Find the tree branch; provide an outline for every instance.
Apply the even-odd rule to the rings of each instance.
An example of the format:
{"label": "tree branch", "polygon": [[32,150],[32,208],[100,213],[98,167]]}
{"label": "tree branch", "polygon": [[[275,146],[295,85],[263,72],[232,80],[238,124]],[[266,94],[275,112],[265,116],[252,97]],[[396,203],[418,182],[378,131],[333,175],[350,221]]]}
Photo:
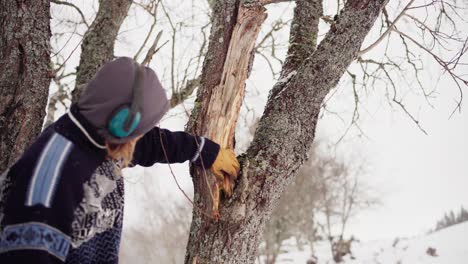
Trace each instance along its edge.
{"label": "tree branch", "polygon": [[149,49],[144,59],[141,64],[144,65],[148,65],[150,62],[152,58],[160,49],[160,48],[164,46],[168,41],[167,41],[164,43],[158,48],[157,49],[157,45],[162,35],[163,31],[160,31],[156,37],[152,45]]}
{"label": "tree branch", "polygon": [[278,3],[283,2],[291,2],[295,0],[260,0],[260,4],[264,6],[270,4]]}
{"label": "tree branch", "polygon": [[171,105],[171,108],[173,108],[187,99],[200,84],[200,77],[197,78],[192,80],[187,81],[186,86],[178,91],[172,94],[170,101]]}
{"label": "tree branch", "polygon": [[414,1],[415,0],[411,0],[394,20],[389,28],[373,43],[366,48],[360,51],[357,56],[359,57],[364,55],[364,54],[368,52],[380,44],[390,33],[395,26],[397,22],[402,18],[405,13],[411,6]]}
{"label": "tree branch", "polygon": [[56,0],[52,0],[49,2],[59,5],[64,5],[69,6],[73,8],[78,12],[81,17],[83,23],[89,28],[89,24],[88,24],[84,15],[80,8],[78,8],[75,4],[64,1]]}
{"label": "tree branch", "polygon": [[451,78],[455,83],[459,91],[460,97],[459,101],[458,101],[456,106],[451,115],[457,110],[461,110],[461,104],[463,100],[463,94],[462,85],[468,86],[468,79],[464,79],[463,76],[456,73],[454,71],[458,61],[468,50],[467,48],[468,38],[465,41],[465,43],[462,49],[455,57],[456,58],[449,61],[446,61],[436,54],[431,50],[420,43],[412,37],[402,32],[395,28],[392,30],[399,34],[403,37],[409,40],[424,51],[433,57],[434,60],[443,68],[446,73],[448,73]]}
{"label": "tree branch", "polygon": [[153,18],[153,22],[147,35],[145,38],[145,39],[137,52],[134,57],[134,60],[137,60],[139,55],[142,51],[143,49],[146,45],[149,40],[150,36],[151,36],[154,29],[155,28],[158,21],[157,16],[157,11],[160,0],[156,0],[158,1],[154,4],[154,8],[153,6],[147,7],[141,7],[144,9],[150,14],[151,14]]}

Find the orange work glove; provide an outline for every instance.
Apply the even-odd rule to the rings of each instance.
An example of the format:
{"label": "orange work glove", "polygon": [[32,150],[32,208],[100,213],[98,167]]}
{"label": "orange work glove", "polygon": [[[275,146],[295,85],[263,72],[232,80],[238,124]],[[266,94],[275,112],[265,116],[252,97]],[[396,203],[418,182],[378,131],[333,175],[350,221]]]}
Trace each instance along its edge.
{"label": "orange work glove", "polygon": [[229,196],[232,192],[233,185],[234,183],[234,179],[238,176],[240,165],[234,153],[231,149],[220,148],[219,152],[211,168],[210,167],[211,172],[215,175],[218,181],[223,183],[223,189]]}
{"label": "orange work glove", "polygon": [[224,174],[226,174],[233,178],[236,178],[238,174],[240,166],[238,161],[234,153],[231,149],[220,148],[220,149],[216,158],[211,168],[212,173],[214,173],[217,177],[222,178],[223,178]]}

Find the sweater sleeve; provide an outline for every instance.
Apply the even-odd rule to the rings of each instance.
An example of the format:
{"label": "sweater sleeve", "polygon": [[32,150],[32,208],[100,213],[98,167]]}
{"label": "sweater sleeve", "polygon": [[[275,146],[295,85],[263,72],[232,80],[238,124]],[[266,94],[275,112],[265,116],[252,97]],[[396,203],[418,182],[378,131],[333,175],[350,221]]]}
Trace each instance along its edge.
{"label": "sweater sleeve", "polygon": [[220,148],[218,144],[206,138],[197,136],[193,136],[185,132],[172,132],[166,129],[155,127],[144,135],[137,143],[135,148],[134,157],[132,164],[147,167],[151,166],[156,163],[182,163],[186,161],[190,161],[197,166],[202,166],[202,161],[205,168],[210,168],[215,160]]}
{"label": "sweater sleeve", "polygon": [[[0,183],[0,236],[0,263],[37,263],[41,264],[64,263],[71,245],[73,210],[81,195],[74,190],[80,180],[78,177],[67,177],[62,169],[70,165],[65,165],[72,146],[69,141],[57,134],[51,135],[47,133],[28,149],[22,157],[8,172],[1,176]],[[75,169],[77,168],[65,168],[65,170]]]}

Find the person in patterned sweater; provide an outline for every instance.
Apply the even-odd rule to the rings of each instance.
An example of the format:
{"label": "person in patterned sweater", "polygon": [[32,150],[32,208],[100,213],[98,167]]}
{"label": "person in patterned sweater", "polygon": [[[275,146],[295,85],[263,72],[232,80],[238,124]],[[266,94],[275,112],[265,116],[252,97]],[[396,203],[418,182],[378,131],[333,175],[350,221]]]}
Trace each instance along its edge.
{"label": "person in patterned sweater", "polygon": [[216,143],[204,137],[194,136],[184,132],[173,132],[155,126],[169,109],[169,103],[162,87],[154,71],[137,63],[133,59],[121,57],[103,66],[89,83],[77,103],[72,105],[69,111],[53,124],[46,128],[15,164],[0,176],[0,263],[118,263],[119,247],[123,221],[124,189],[121,168],[138,165],[148,167],[156,163],[178,163],[189,161],[196,166],[209,169],[218,176],[238,177],[239,164],[232,150],[222,148]]}

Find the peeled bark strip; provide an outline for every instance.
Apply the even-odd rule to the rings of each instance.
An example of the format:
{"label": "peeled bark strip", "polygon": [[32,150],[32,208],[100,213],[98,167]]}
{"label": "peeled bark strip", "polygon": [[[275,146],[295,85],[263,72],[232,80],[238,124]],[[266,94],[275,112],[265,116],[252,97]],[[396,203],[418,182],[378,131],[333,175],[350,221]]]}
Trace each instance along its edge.
{"label": "peeled bark strip", "polygon": [[[213,9],[212,26],[209,47],[209,52],[205,58],[197,98],[191,117],[187,126],[187,131],[194,134],[204,135],[206,130],[205,121],[206,115],[213,91],[221,82],[224,65],[228,52],[233,31],[236,24],[239,5],[239,0],[228,0],[224,1],[213,1]],[[213,217],[217,215],[217,211],[214,199],[214,195],[219,196],[219,191],[216,185],[215,178],[208,172],[204,173],[199,170],[193,170],[192,173],[195,191],[194,203],[206,213],[203,217],[208,217],[202,221],[211,221],[209,216]],[[192,223],[192,226],[201,226],[201,212],[194,207]],[[191,260],[196,254],[198,248],[188,248],[193,243],[189,243],[186,256],[186,261]],[[199,228],[193,228],[190,235],[191,239],[197,239]]]}
{"label": "peeled bark strip", "polygon": [[[207,53],[204,61],[202,73],[196,101],[191,117],[187,126],[187,131],[195,134],[204,135],[205,114],[214,88],[221,83],[223,68],[230,44],[232,34],[236,22],[239,0],[221,0],[219,1],[212,1],[212,22],[210,39]],[[207,226],[211,224],[211,219],[201,213],[198,209],[194,208],[193,211],[190,233],[186,252],[185,263],[189,264],[198,263],[206,263],[209,258],[210,251],[203,235],[203,231]],[[192,167],[192,172],[194,188],[194,203],[200,208],[210,214],[213,205],[211,200],[212,186],[215,183],[212,176],[208,180],[200,170],[196,170]]]}
{"label": "peeled bark strip", "polygon": [[261,6],[246,7],[241,5],[238,13],[236,25],[232,33],[230,44],[224,64],[221,81],[213,90],[208,110],[205,114],[206,119],[205,126],[205,135],[217,142],[225,148],[233,148],[233,143],[234,131],[245,90],[245,84],[248,74],[248,69],[250,57],[261,26],[266,18],[265,8]]}
{"label": "peeled bark strip", "polygon": [[[205,135],[219,144],[223,147],[233,149],[233,144],[234,132],[245,90],[245,82],[249,73],[249,66],[253,48],[262,24],[266,18],[265,8],[260,5],[255,5],[248,7],[241,5],[238,12],[237,21],[233,31],[230,44],[224,64],[221,82],[213,90],[212,96],[206,114]],[[225,178],[217,178],[213,184],[212,193],[212,208],[213,214],[216,220],[218,219],[218,211],[220,196],[220,190],[223,190],[227,195],[231,195],[235,179],[226,176]]]}
{"label": "peeled bark strip", "polygon": [[[205,61],[202,77],[202,89],[200,89],[198,99],[202,98],[204,103],[194,110],[194,117],[200,117],[200,119],[192,118],[189,130],[202,134],[219,143],[222,147],[233,148],[234,131],[245,90],[245,82],[248,76],[251,56],[261,26],[266,18],[265,8],[258,3],[240,4],[235,1],[218,1],[215,6],[213,26],[209,49],[210,53]],[[220,190],[230,193],[235,179],[216,179],[209,173],[195,172],[194,183],[197,195],[195,199],[196,204],[208,213],[213,215],[215,219],[211,219],[205,216],[200,218],[199,212],[195,210],[186,258],[186,263],[192,263],[196,257],[198,263],[213,263],[207,258],[205,249],[195,246],[200,244],[191,243],[193,238],[197,240],[203,230],[203,226],[211,225],[213,220],[217,221],[220,196]],[[223,12],[229,11],[232,15],[226,17]],[[217,69],[213,73],[210,69]]]}
{"label": "peeled bark strip", "polygon": [[218,85],[221,81],[224,64],[228,51],[233,30],[236,22],[239,0],[221,0],[217,1],[212,1],[213,10],[212,15],[212,22],[210,40],[207,53],[204,61],[201,78],[201,84],[198,90],[195,106],[190,119],[187,125],[188,132],[196,133],[201,135],[205,134],[205,117],[207,109],[214,87]]}
{"label": "peeled bark strip", "polygon": [[[281,80],[282,85],[276,85],[270,94],[266,108],[252,143],[245,155],[241,157],[243,171],[232,198],[224,201],[220,205],[220,221],[216,223],[203,218],[195,209],[185,263],[192,263],[196,258],[196,263],[254,263],[263,225],[271,212],[272,206],[277,200],[283,190],[294,177],[299,167],[305,159],[314,138],[316,124],[321,104],[325,96],[337,83],[357,54],[364,39],[370,30],[387,0],[349,0],[337,20],[313,54],[304,61],[295,62],[297,70],[289,72],[285,79]],[[211,102],[211,87],[202,87],[198,100],[203,105],[195,107],[195,119],[190,124],[198,128],[197,132],[210,130],[201,125],[208,121],[203,115]],[[203,178],[194,175],[195,200],[198,205],[204,195]],[[204,72],[211,66],[209,61],[204,64]],[[214,50],[213,55],[220,50]]]}
{"label": "peeled bark strip", "polygon": [[29,1],[20,0],[16,1],[1,1],[0,6],[0,139],[0,173],[15,161],[40,132],[45,114],[49,86],[51,77],[50,60],[50,3],[46,0]]}
{"label": "peeled bark strip", "polygon": [[85,34],[83,40],[81,47],[80,63],[77,69],[75,88],[72,93],[72,101],[77,102],[81,92],[86,83],[92,78],[99,68],[107,62],[112,60],[114,56],[114,45],[120,28],[125,18],[132,3],[132,0],[99,0],[99,8],[96,17],[91,26]]}

